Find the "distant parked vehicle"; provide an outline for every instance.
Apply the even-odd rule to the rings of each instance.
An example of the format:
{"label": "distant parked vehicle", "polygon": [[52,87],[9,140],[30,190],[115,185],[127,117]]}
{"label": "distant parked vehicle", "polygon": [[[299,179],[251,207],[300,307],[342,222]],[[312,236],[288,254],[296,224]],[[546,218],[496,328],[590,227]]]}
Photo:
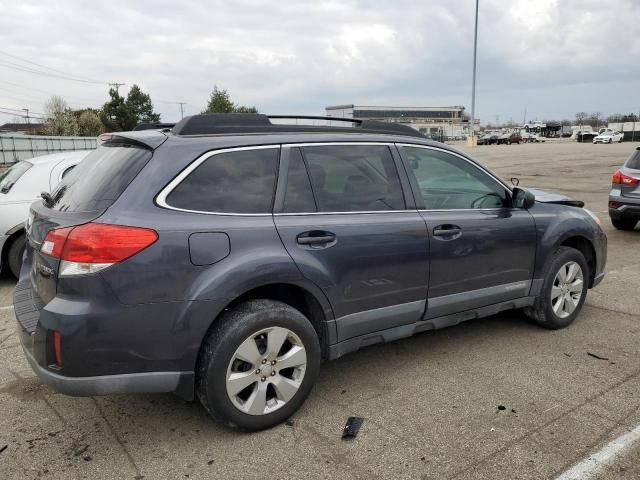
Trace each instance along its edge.
{"label": "distant parked vehicle", "polygon": [[633,230],[640,219],[640,147],[637,147],[621,168],[615,172],[612,178],[612,187],[609,196],[609,214],[614,227],[621,230]]}
{"label": "distant parked vehicle", "polygon": [[623,140],[623,134],[617,131],[606,131],[598,135],[593,138],[593,144],[604,143],[611,144],[615,142],[620,144]]}
{"label": "distant parked vehicle", "polygon": [[498,140],[498,135],[493,134],[489,134],[483,136],[478,139],[477,144],[478,145],[485,145],[496,144]]}
{"label": "distant parked vehicle", "polygon": [[90,151],[71,151],[62,153],[41,156],[19,162],[14,165],[0,177],[0,270],[3,264],[8,264],[10,271],[18,278],[25,247],[24,224],[28,216],[29,207],[40,195],[44,191],[48,192],[53,190],[57,185]]}
{"label": "distant parked vehicle", "polygon": [[497,143],[500,144],[510,144],[508,145],[515,143],[520,144],[523,140],[519,133],[509,133],[503,135],[499,137]]}
{"label": "distant parked vehicle", "polygon": [[538,143],[545,142],[545,138],[536,133],[526,133],[521,136],[521,140],[526,143]]}

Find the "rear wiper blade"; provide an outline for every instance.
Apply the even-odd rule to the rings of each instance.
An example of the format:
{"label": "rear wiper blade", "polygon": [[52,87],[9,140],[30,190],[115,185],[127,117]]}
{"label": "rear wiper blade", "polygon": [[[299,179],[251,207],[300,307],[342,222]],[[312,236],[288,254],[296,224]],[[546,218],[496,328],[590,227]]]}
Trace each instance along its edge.
{"label": "rear wiper blade", "polygon": [[53,205],[54,201],[53,197],[52,196],[49,192],[41,192],[41,194],[40,195],[44,202],[44,205],[49,208]]}

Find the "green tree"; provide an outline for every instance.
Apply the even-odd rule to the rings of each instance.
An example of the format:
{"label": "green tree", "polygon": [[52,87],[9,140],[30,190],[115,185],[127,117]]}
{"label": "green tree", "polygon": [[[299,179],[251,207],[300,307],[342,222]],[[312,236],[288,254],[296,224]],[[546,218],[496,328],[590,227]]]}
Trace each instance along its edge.
{"label": "green tree", "polygon": [[160,121],[160,114],[153,112],[154,108],[150,96],[142,91],[139,86],[134,84],[131,88],[126,98],[122,97],[116,89],[110,88],[109,93],[111,100],[104,104],[100,117],[103,124],[111,131],[128,131],[133,129],[138,123],[145,122],[150,122],[152,123]]}
{"label": "green tree", "polygon": [[203,113],[258,113],[258,110],[254,107],[248,107],[234,104],[231,100],[229,93],[224,89],[219,89],[215,84],[207,106]]}
{"label": "green tree", "polygon": [[42,132],[45,135],[60,136],[73,136],[78,134],[78,124],[75,116],[62,97],[53,95],[45,105],[45,120]]}
{"label": "green tree", "polygon": [[80,136],[96,137],[105,131],[105,127],[102,122],[97,112],[91,109],[87,109],[83,111],[77,112],[78,118],[78,132]]}

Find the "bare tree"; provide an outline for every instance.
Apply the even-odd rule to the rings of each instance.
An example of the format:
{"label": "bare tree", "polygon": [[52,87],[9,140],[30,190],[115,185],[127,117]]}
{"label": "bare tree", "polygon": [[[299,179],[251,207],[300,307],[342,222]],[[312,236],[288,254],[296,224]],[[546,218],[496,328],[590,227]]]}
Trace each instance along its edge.
{"label": "bare tree", "polygon": [[45,120],[43,128],[44,135],[67,136],[78,135],[78,124],[76,118],[62,97],[53,95],[45,105]]}

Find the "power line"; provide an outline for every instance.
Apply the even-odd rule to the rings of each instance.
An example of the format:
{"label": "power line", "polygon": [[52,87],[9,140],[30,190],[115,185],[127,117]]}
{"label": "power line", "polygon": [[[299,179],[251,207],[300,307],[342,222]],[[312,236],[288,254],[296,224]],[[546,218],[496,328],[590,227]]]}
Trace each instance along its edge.
{"label": "power line", "polygon": [[109,86],[115,87],[117,95],[118,93],[119,95],[119,87],[122,86],[127,85],[124,83],[112,82],[114,83],[108,83]]}
{"label": "power line", "polygon": [[95,80],[91,79],[87,77],[77,75],[66,72],[31,61],[6,52],[0,51],[0,54],[10,57],[23,62],[53,71],[62,74],[66,76],[74,77],[97,83],[105,83]]}
{"label": "power line", "polygon": [[47,77],[54,78],[71,81],[88,84],[96,84],[105,85],[109,82],[100,82],[84,80],[42,71],[4,61],[0,61],[0,66],[11,69],[28,73],[30,73]]}

